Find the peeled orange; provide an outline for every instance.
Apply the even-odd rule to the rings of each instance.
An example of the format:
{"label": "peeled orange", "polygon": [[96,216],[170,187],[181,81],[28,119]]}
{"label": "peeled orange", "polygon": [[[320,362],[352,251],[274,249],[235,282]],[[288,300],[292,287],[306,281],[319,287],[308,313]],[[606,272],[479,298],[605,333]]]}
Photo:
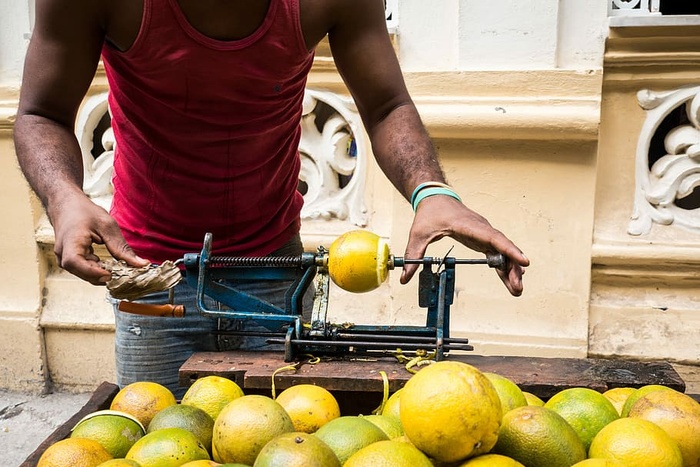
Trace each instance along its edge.
{"label": "peeled orange", "polygon": [[390,254],[389,247],[386,241],[374,233],[364,230],[353,230],[340,236],[330,245],[328,253],[328,267],[329,275],[333,282],[344,290],[357,293],[365,292],[375,289],[384,282],[388,274],[388,262]]}

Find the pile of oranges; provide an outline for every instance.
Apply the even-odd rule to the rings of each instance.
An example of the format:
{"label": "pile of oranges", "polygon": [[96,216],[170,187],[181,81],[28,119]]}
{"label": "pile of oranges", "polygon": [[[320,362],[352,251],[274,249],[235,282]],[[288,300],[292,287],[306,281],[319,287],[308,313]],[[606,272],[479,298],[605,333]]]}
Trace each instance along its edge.
{"label": "pile of oranges", "polygon": [[137,382],[122,388],[113,400],[110,409],[93,413],[77,424],[70,437],[51,445],[42,456],[37,467],[341,467],[482,467],[592,467],[599,466],[700,467],[700,405],[691,396],[657,384],[640,388],[615,388],[603,393],[585,388],[564,389],[546,401],[522,390],[509,379],[460,362],[444,361],[422,367],[401,389],[391,395],[381,406],[381,414],[343,415],[333,394],[322,387],[302,384],[285,389],[276,398],[246,393],[234,382],[216,375],[197,379],[179,403],[166,387],[152,382]]}

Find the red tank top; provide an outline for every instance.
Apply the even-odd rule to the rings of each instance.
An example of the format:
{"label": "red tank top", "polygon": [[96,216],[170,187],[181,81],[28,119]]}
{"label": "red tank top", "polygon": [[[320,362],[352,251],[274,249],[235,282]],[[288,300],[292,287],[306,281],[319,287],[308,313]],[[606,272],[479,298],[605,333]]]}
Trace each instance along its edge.
{"label": "red tank top", "polygon": [[116,143],[113,174],[114,196],[111,211],[131,247],[141,256],[155,262],[182,257],[184,252],[200,252],[205,232],[213,232],[215,254],[236,255],[264,255],[280,247],[298,232],[303,199],[298,191],[300,122],[306,78],[313,61],[313,53],[306,49],[300,25],[298,0],[271,0],[267,15],[258,29],[245,39],[221,42],[199,33],[186,19],[176,0],[144,0],[142,24],[136,40],[128,51],[122,53],[109,45],[104,46],[102,53],[110,90],[109,101]]}

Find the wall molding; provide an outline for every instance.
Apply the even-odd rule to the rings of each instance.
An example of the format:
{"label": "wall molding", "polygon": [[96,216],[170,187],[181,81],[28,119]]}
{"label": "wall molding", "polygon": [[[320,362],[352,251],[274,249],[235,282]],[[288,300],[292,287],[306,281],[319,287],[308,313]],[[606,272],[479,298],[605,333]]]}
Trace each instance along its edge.
{"label": "wall molding", "polygon": [[435,138],[448,139],[463,139],[545,141],[597,141],[598,134],[600,107],[597,101],[582,101],[557,98],[543,99],[537,101],[525,99],[475,99],[452,97],[434,99],[417,97],[415,101],[419,112],[430,133]]}
{"label": "wall molding", "polygon": [[[441,139],[533,141],[596,141],[598,137],[602,83],[602,70],[524,70],[505,73],[489,71],[425,72],[404,72],[406,84],[424,123],[432,137]],[[325,83],[314,80],[313,85],[318,88],[329,87],[341,93],[342,82],[332,80]]]}
{"label": "wall molding", "polygon": [[13,130],[17,115],[18,100],[0,100],[0,131],[11,131]]}
{"label": "wall molding", "polygon": [[[600,98],[602,82],[602,72],[598,70],[538,70],[503,73],[483,71],[470,72],[416,73],[405,73],[406,84],[432,137],[450,139],[545,140],[592,141],[597,139],[600,116]],[[338,75],[331,57],[320,55],[316,58],[308,86],[347,96],[349,93]],[[16,89],[14,99],[0,100],[0,130],[13,128],[19,96]],[[103,66],[99,66],[90,90],[91,95],[107,90]]]}
{"label": "wall molding", "polygon": [[661,75],[667,80],[676,78],[688,82],[697,79],[697,64],[700,60],[700,21],[672,22],[660,22],[659,18],[655,18],[656,23],[647,18],[648,24],[640,24],[633,27],[611,27],[604,56],[605,82],[617,82],[621,85],[639,86],[641,82],[658,80]]}
{"label": "wall molding", "polygon": [[682,287],[689,287],[696,288],[700,287],[700,250],[697,244],[649,242],[634,244],[627,244],[610,242],[606,243],[595,242],[592,247],[591,257],[593,286],[598,285],[620,285],[630,287],[636,287],[643,285],[667,286],[673,284]]}

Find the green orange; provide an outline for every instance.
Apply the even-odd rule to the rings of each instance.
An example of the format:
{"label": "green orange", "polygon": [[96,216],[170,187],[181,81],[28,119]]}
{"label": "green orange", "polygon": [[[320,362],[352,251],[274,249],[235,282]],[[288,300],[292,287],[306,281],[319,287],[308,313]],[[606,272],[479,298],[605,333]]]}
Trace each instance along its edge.
{"label": "green orange", "polygon": [[341,416],[323,425],[314,435],[327,444],[333,451],[342,465],[356,452],[370,444],[388,439],[387,435],[377,426],[363,417],[355,416]]}
{"label": "green orange", "polygon": [[587,458],[586,449],[578,435],[565,419],[552,410],[545,407],[533,406],[522,406],[514,409],[504,415],[497,442],[492,452],[512,458],[529,467],[568,467]]}
{"label": "green orange", "polygon": [[75,438],[91,439],[98,442],[115,458],[123,458],[136,441],[146,434],[143,425],[133,416],[123,412],[111,410],[100,410],[86,416],[78,422],[71,432],[70,437]]}
{"label": "green orange", "polygon": [[187,462],[197,460],[209,460],[210,456],[207,450],[197,438],[189,431],[182,428],[165,428],[148,433],[137,441],[124,458],[136,461],[143,467],[178,467]]}
{"label": "green orange", "polygon": [[495,373],[484,372],[484,375],[490,380],[497,392],[501,403],[503,414],[515,408],[528,405],[527,399],[520,388],[510,379]]}
{"label": "green orange", "polygon": [[592,389],[580,387],[563,390],[554,395],[543,406],[554,411],[564,418],[579,436],[587,452],[594,437],[604,426],[619,418],[617,410],[611,402],[602,394]]}

